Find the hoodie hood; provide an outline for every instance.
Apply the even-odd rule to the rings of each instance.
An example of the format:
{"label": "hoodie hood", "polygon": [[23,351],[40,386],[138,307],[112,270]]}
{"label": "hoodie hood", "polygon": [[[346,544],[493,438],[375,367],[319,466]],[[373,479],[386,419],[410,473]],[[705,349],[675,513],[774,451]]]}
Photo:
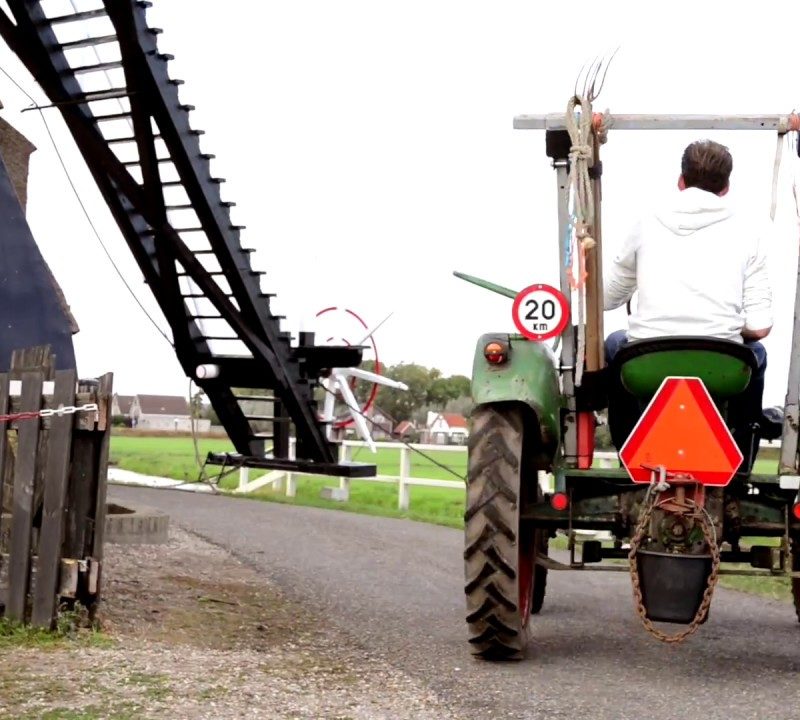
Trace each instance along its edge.
{"label": "hoodie hood", "polygon": [[685,236],[729,218],[734,213],[724,198],[701,189],[692,187],[678,192],[668,205],[655,212],[656,219],[672,232],[677,235]]}

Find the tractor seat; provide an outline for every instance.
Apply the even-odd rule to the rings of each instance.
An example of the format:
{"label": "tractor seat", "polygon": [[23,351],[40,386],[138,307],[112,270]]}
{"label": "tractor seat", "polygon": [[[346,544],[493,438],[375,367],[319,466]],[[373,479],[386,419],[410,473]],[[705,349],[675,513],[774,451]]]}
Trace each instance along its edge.
{"label": "tractor seat", "polygon": [[667,377],[672,376],[700,378],[712,397],[718,400],[725,400],[741,393],[746,389],[757,366],[755,354],[744,344],[729,340],[698,336],[671,336],[629,342],[621,347],[612,364],[626,390],[641,400],[649,400],[656,392]]}

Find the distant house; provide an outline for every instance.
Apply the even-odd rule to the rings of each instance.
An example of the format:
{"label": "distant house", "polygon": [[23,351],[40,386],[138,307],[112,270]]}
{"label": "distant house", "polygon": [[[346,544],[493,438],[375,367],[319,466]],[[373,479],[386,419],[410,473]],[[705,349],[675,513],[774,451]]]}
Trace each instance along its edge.
{"label": "distant house", "polygon": [[469,436],[469,432],[466,418],[462,415],[455,413],[439,413],[428,411],[427,416],[423,442],[433,444],[464,444]]}
{"label": "distant house", "polygon": [[130,418],[130,413],[134,397],[134,396],[119,395],[115,393],[112,399],[112,416],[121,416],[126,418]]}
{"label": "distant house", "polygon": [[[184,432],[191,432],[192,428],[189,403],[186,398],[179,396],[153,395],[136,394],[133,398],[130,409],[130,415],[134,428],[144,430],[162,430]],[[194,422],[196,432],[207,432],[210,428],[210,419],[196,418]]]}
{"label": "distant house", "polygon": [[407,440],[416,434],[416,427],[413,422],[406,420],[407,421],[402,421],[395,426],[392,434],[396,439]]}

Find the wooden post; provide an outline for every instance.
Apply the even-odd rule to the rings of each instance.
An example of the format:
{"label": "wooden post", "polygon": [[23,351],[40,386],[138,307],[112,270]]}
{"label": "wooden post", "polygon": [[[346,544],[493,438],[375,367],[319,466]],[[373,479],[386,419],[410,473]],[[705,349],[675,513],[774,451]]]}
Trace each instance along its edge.
{"label": "wooden post", "polygon": [[249,483],[249,467],[242,465],[239,470],[239,478],[238,489],[240,492],[244,490]]}
{"label": "wooden post", "polygon": [[405,482],[411,475],[410,460],[410,452],[408,447],[404,445],[400,447],[400,463],[398,485],[398,508],[402,511],[408,511],[410,504],[410,486]]}
{"label": "wooden post", "polygon": [[92,516],[90,520],[93,531],[91,545],[87,547],[86,553],[89,557],[90,565],[85,592],[85,603],[88,607],[90,619],[94,619],[100,596],[102,579],[102,564],[104,556],[104,537],[107,502],[107,472],[112,422],[111,410],[113,393],[113,373],[107,373],[99,378],[99,385],[97,389],[98,420],[95,434],[98,452],[95,456],[96,468],[96,491]]}
{"label": "wooden post", "polygon": [[[30,562],[34,485],[39,434],[40,418],[19,420],[18,443],[14,476],[13,507],[9,556],[8,593],[6,607],[6,615],[9,619],[23,622],[26,618],[27,597],[30,585]],[[22,374],[21,412],[41,410],[43,382],[43,371],[35,371],[27,371]]]}
{"label": "wooden post", "polygon": [[[43,511],[38,552],[37,574],[34,593],[31,622],[34,626],[51,628],[55,622],[63,530],[63,522],[74,421],[75,415],[58,415],[52,417],[44,479]],[[77,375],[75,369],[56,372],[53,400],[53,408],[75,404]]]}
{"label": "wooden post", "polygon": [[586,290],[586,351],[585,368],[588,372],[600,370],[604,367],[604,344],[603,311],[604,307],[602,269],[601,193],[601,164],[599,154],[599,144],[596,134],[593,133],[594,159],[590,172],[594,175],[592,183],[594,206],[594,219],[592,236],[596,245],[586,252],[587,285]]}
{"label": "wooden post", "polygon": [[[339,460],[340,464],[348,462],[351,460],[351,447],[342,441],[342,443],[339,448]],[[350,478],[342,475],[339,479],[339,488],[347,494],[347,499],[349,499]]]}
{"label": "wooden post", "polygon": [[[286,480],[286,497],[296,497],[296,475],[290,471],[288,471],[285,476]],[[288,452],[289,450],[289,459],[296,459],[296,438],[291,437],[289,443]]]}
{"label": "wooden post", "polygon": [[[6,423],[0,424],[0,553],[7,552],[6,541],[6,525],[5,520],[6,498],[6,465],[9,464],[8,459],[8,447],[7,443],[8,433],[8,427]],[[9,392],[9,378],[7,374],[2,374],[0,377],[0,413],[5,415],[8,411],[10,401]],[[10,502],[8,508],[10,512]]]}

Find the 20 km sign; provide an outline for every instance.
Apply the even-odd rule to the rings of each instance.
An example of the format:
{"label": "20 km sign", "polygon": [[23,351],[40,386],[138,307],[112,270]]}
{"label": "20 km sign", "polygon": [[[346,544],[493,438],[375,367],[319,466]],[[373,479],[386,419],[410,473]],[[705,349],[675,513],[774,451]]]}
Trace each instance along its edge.
{"label": "20 km sign", "polygon": [[544,284],[534,284],[520,291],[515,298],[512,309],[512,315],[514,323],[520,333],[529,339],[536,341],[542,341],[560,335],[568,323],[569,317],[569,304],[564,295],[554,287]]}

